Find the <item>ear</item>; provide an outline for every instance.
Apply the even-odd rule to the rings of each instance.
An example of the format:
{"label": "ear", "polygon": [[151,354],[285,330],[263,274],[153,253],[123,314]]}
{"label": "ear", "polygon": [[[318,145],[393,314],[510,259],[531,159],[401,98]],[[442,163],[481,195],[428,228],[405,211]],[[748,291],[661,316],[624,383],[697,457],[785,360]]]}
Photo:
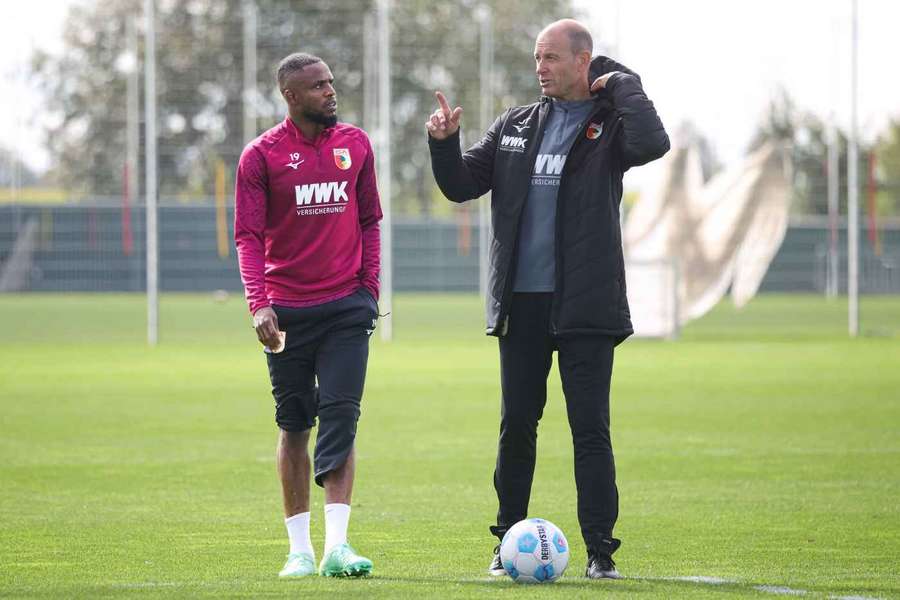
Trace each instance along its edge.
{"label": "ear", "polygon": [[589,69],[592,57],[590,52],[586,51],[580,52],[577,56],[577,61],[580,68],[584,68],[587,72]]}
{"label": "ear", "polygon": [[296,98],[292,90],[287,88],[281,89],[281,93],[286,102],[289,106],[293,106],[296,102]]}

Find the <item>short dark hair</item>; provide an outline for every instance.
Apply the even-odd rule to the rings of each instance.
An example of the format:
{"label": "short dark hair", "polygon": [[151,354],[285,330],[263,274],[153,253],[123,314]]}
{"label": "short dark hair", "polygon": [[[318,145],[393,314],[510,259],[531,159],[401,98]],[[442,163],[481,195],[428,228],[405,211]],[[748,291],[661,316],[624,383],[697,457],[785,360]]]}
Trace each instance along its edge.
{"label": "short dark hair", "polygon": [[593,52],[593,44],[591,34],[586,30],[574,27],[569,29],[568,34],[572,53],[577,54],[586,50],[591,55]]}
{"label": "short dark hair", "polygon": [[320,57],[305,53],[298,52],[289,55],[282,59],[277,67],[276,77],[279,89],[283,89],[287,79],[290,75],[312,64],[324,62]]}

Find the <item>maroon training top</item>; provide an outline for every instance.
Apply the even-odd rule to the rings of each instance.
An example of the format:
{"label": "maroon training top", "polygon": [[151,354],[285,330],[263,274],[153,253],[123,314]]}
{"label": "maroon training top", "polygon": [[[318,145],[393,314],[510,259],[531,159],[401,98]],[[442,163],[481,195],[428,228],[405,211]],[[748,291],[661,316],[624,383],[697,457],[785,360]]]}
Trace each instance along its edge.
{"label": "maroon training top", "polygon": [[313,141],[307,140],[288,116],[284,121],[263,134],[246,146],[241,156],[236,175],[235,208],[235,238],[241,275],[251,313],[271,304],[299,307],[319,304],[347,296],[363,285],[378,299],[379,287],[380,249],[379,222],[382,216],[376,182],[373,152],[366,132],[344,122],[326,129]]}

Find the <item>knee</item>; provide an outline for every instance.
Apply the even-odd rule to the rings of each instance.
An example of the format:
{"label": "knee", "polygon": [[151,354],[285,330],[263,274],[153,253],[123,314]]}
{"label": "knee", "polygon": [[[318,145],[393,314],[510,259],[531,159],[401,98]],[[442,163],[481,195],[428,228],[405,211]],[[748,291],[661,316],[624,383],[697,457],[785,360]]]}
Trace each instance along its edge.
{"label": "knee", "polygon": [[609,429],[602,426],[592,426],[582,425],[577,427],[572,426],[572,431],[573,445],[578,449],[586,450],[597,453],[606,453],[611,452],[612,448]]}
{"label": "knee", "polygon": [[297,389],[280,387],[273,388],[273,396],[275,400],[275,421],[281,431],[293,434],[305,434],[308,439],[309,431],[315,424],[315,414],[316,388],[299,391]]}
{"label": "knee", "polygon": [[301,447],[305,449],[307,447],[310,436],[310,430],[306,429],[301,431],[297,431],[287,430],[282,428],[280,431],[280,440],[283,445],[294,447]]}
{"label": "knee", "polygon": [[538,424],[542,414],[540,413],[535,414],[528,411],[507,410],[501,416],[501,432],[507,432],[518,435],[536,436]]}
{"label": "knee", "polygon": [[320,397],[318,415],[320,421],[356,422],[359,418],[360,414],[360,407],[358,399],[346,397]]}
{"label": "knee", "polygon": [[315,425],[314,420],[310,423],[310,418],[301,411],[297,410],[295,406],[283,405],[276,408],[275,421],[281,432],[282,441],[289,442],[299,438],[305,436],[304,444],[309,436],[309,430]]}
{"label": "knee", "polygon": [[278,453],[293,457],[294,460],[309,460],[308,442],[310,435],[310,430],[300,431],[288,431],[281,428],[279,438],[278,449]]}
{"label": "knee", "polygon": [[500,435],[499,438],[500,444],[505,447],[515,447],[529,449],[534,449],[536,446],[538,421],[535,419],[516,417],[510,418],[506,415],[501,421]]}

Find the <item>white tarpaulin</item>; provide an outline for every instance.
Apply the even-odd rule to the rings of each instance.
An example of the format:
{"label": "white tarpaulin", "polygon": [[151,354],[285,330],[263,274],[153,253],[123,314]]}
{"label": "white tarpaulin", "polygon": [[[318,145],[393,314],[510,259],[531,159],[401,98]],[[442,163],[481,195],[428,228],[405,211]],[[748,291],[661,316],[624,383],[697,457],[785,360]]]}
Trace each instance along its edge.
{"label": "white tarpaulin", "polygon": [[754,296],[771,261],[783,241],[787,226],[791,188],[790,179],[783,152],[772,145],[765,145],[734,166],[718,174],[704,184],[698,151],[695,146],[674,149],[664,158],[663,173],[655,189],[644,195],[629,214],[624,229],[624,244],[628,265],[628,295],[636,334],[647,336],[671,335],[671,329],[703,315],[717,303],[730,288],[733,302],[740,308]]}

